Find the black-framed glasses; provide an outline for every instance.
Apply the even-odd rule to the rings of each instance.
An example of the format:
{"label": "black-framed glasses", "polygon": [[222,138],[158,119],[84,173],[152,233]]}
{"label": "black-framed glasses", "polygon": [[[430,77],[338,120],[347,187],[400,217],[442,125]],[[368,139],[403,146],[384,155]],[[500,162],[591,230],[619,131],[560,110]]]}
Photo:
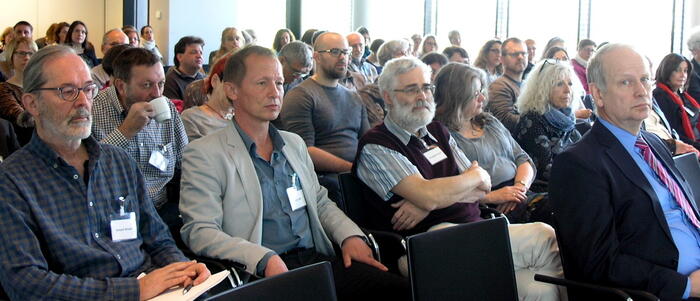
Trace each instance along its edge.
{"label": "black-framed glasses", "polygon": [[333,49],[322,50],[316,51],[319,53],[328,53],[335,57],[339,57],[341,53],[342,54],[346,56],[352,51],[349,49],[331,48]]}
{"label": "black-framed glasses", "polygon": [[542,64],[538,72],[541,73],[546,65],[555,65],[559,63],[561,61],[558,59],[545,59]]}
{"label": "black-framed glasses", "polygon": [[425,84],[421,86],[414,85],[416,86],[410,86],[406,88],[402,89],[397,89],[391,90],[394,92],[401,92],[413,97],[418,96],[420,92],[427,94],[431,94],[435,92],[435,90],[436,86],[432,84]]}
{"label": "black-framed glasses", "polygon": [[37,88],[30,92],[43,90],[58,91],[59,97],[65,101],[74,102],[78,98],[80,91],[83,91],[87,98],[92,100],[97,95],[99,90],[97,84],[92,83],[80,88],[73,85],[67,85],[62,87],[50,88]]}

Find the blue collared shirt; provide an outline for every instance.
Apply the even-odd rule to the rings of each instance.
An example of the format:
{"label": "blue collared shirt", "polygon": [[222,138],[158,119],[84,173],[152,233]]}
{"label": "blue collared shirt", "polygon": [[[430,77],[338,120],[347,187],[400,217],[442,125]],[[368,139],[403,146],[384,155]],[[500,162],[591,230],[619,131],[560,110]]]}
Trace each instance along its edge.
{"label": "blue collared shirt", "polygon": [[[313,248],[314,244],[310,229],[308,215],[305,207],[292,211],[286,188],[293,187],[292,178],[295,172],[282,152],[285,142],[275,127],[270,124],[269,134],[273,144],[273,151],[269,162],[256,153],[257,146],[249,136],[242,130],[234,119],[233,122],[251,157],[261,189],[263,202],[263,218],[262,245],[273,250],[278,254],[297,248]],[[297,183],[301,188],[299,181],[297,176]]]}
{"label": "blue collared shirt", "polygon": [[[135,277],[143,272],[175,262],[188,260],[177,247],[147,194],[145,182],[135,162],[125,151],[110,145],[101,145],[92,137],[83,140],[89,158],[85,171],[87,179],[82,178],[76,169],[65,161],[35,134],[31,141],[0,165],[0,268],[0,283],[11,298],[21,300],[51,299],[72,300],[139,300],[139,283]],[[119,212],[120,197],[126,198],[125,211],[135,213],[138,227],[137,239],[115,242],[111,239],[110,216]]]}
{"label": "blue collared shirt", "polygon": [[[635,147],[637,137],[601,118],[597,119],[616,137],[633,159],[651,185],[659,201],[662,208],[675,244],[679,253],[679,258],[677,271],[684,275],[689,275],[694,271],[700,269],[700,234],[677,203],[672,194],[666,186],[643,158],[641,150]],[[689,297],[691,285],[689,278],[683,297],[685,300]],[[657,160],[663,164],[663,160]]]}

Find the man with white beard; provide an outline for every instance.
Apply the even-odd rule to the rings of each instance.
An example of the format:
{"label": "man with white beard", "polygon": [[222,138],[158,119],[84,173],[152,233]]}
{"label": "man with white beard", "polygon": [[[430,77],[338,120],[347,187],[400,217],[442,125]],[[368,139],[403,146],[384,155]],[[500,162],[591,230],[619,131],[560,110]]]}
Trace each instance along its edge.
{"label": "man with white beard", "polygon": [[[384,123],[368,131],[360,140],[353,173],[368,186],[363,190],[365,198],[372,204],[370,227],[380,230],[396,231],[404,236],[437,229],[460,223],[466,223],[481,220],[478,203],[491,188],[490,176],[475,162],[470,163],[451,137],[446,127],[438,122],[431,122],[435,113],[435,104],[433,98],[434,85],[430,84],[430,68],[415,57],[396,58],[388,62],[379,78],[379,86],[388,110]],[[556,286],[532,281],[535,273],[557,276],[563,276],[554,230],[548,225],[541,223],[509,225],[509,230],[519,296],[521,300],[559,300],[560,293]],[[454,248],[469,248],[455,244]]]}
{"label": "man with white beard", "polygon": [[[22,97],[23,106],[36,120],[36,130],[30,142],[4,161],[0,170],[0,271],[0,283],[11,300],[147,300],[174,286],[198,285],[210,275],[205,265],[188,260],[177,247],[148,196],[144,180],[134,160],[124,151],[117,147],[100,143],[91,136],[92,104],[98,90],[85,63],[71,48],[59,45],[45,47],[35,54],[26,66],[23,84],[26,92]],[[146,276],[136,279],[143,272],[149,272]]]}

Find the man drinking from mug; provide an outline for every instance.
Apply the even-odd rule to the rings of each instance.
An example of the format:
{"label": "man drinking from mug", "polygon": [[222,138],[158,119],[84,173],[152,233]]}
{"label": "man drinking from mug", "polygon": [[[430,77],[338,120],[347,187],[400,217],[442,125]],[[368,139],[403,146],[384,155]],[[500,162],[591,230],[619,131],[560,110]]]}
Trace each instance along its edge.
{"label": "man drinking from mug", "polygon": [[[137,163],[144,176],[149,195],[166,224],[171,225],[179,221],[177,203],[179,196],[175,193],[168,196],[165,185],[170,182],[179,183],[179,173],[182,150],[188,141],[182,122],[174,106],[170,101],[166,102],[172,118],[160,122],[152,119],[160,112],[156,111],[157,106],[149,102],[162,96],[165,79],[162,63],[153,53],[142,48],[132,48],[124,51],[114,60],[114,85],[98,93],[94,101],[93,113],[95,116],[92,128],[94,137],[101,142],[115,145],[125,149]],[[167,189],[176,192],[180,189]]]}

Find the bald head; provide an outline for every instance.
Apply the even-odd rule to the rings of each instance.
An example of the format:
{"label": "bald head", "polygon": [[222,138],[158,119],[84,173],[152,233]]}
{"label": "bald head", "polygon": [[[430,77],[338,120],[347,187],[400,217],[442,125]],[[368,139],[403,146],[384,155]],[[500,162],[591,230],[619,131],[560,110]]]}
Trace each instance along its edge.
{"label": "bald head", "polygon": [[108,50],[115,46],[125,44],[129,44],[129,40],[127,36],[121,29],[116,28],[106,32],[103,37],[103,40],[101,48],[103,54],[107,53]]}
{"label": "bald head", "polygon": [[364,37],[360,34],[356,32],[355,32],[348,34],[346,37],[348,43],[351,49],[352,50],[351,55],[353,59],[357,60],[361,59],[364,53],[365,44],[364,43]]}
{"label": "bald head", "polygon": [[339,48],[341,47],[335,47],[340,44],[345,46],[341,48],[344,48],[348,48],[348,44],[346,40],[343,36],[338,33],[332,32],[327,32],[322,34],[318,37],[314,43],[314,51],[324,50],[332,48]]}

